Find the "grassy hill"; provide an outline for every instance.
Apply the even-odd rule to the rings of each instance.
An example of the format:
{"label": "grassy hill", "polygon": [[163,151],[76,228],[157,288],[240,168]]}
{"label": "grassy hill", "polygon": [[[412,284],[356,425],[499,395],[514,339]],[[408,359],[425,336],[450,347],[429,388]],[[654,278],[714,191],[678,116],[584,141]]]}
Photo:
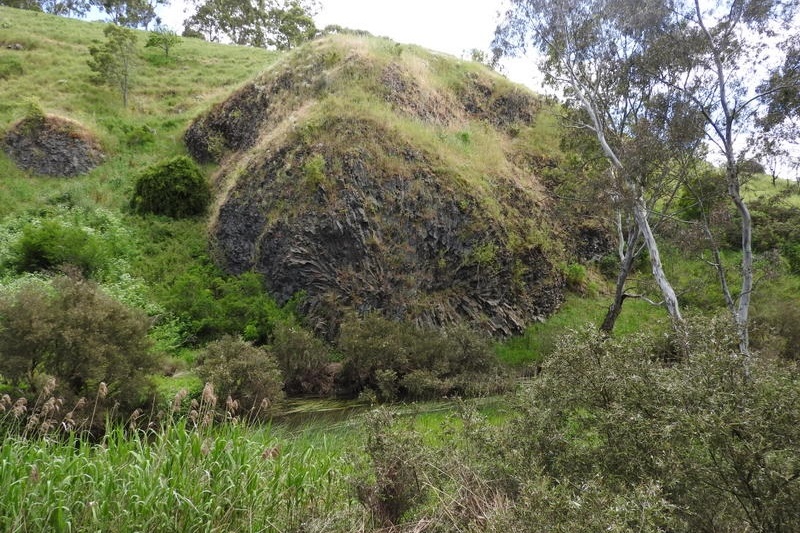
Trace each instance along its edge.
{"label": "grassy hill", "polygon": [[[76,120],[94,132],[111,155],[109,161],[95,172],[76,180],[47,180],[47,187],[35,185],[4,156],[0,156],[0,172],[4,177],[1,187],[4,201],[0,207],[0,216],[41,202],[43,193],[52,197],[69,193],[79,202],[118,210],[127,203],[130,184],[126,178],[134,171],[163,158],[184,152],[181,136],[189,121],[201,111],[220,99],[275,60],[275,54],[264,50],[215,44],[185,38],[168,62],[157,49],[145,49],[146,32],[138,32],[141,55],[134,68],[131,105],[124,110],[120,94],[113,88],[92,83],[88,48],[105,40],[102,23],[67,19],[34,12],[0,7],[0,24],[3,28],[0,44],[0,72],[6,72],[0,90],[0,126],[4,131],[14,122],[23,118],[30,101],[37,102],[45,112]],[[146,145],[137,145],[136,134],[145,130],[153,135]]]}

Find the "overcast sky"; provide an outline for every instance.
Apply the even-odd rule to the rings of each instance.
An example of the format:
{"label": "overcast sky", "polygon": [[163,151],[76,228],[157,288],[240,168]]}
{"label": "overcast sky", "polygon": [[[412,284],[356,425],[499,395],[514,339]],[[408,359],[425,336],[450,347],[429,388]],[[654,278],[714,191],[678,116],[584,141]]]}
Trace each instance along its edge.
{"label": "overcast sky", "polygon": [[[321,0],[321,10],[315,18],[316,25],[320,28],[334,24],[348,28],[365,30],[376,36],[384,36],[401,43],[416,44],[432,50],[443,52],[459,57],[468,57],[471,49],[488,50],[504,1],[497,0]],[[525,84],[536,90],[538,86],[535,75],[536,67],[532,60],[514,60],[504,62],[504,73],[514,81]],[[168,10],[160,12],[164,23],[181,33],[184,19],[192,13],[184,13],[183,2],[174,0]]]}

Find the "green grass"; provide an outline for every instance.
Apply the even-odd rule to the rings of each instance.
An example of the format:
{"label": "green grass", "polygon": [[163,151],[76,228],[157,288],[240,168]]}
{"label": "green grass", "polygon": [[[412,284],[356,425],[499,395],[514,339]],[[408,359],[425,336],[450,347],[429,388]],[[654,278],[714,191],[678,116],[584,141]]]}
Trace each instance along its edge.
{"label": "green grass", "polygon": [[745,200],[751,201],[755,199],[768,199],[780,194],[785,195],[782,200],[787,206],[800,208],[800,189],[796,181],[782,180],[778,180],[774,186],[770,177],[766,175],[756,175],[750,179],[743,185],[742,190]]}
{"label": "green grass", "polygon": [[[70,19],[0,6],[0,19],[4,24],[2,43],[20,43],[24,50],[12,50],[0,46],[0,63],[12,58],[22,66],[24,74],[11,76],[0,84],[0,131],[4,131],[12,124],[23,117],[30,101],[37,102],[45,113],[71,118],[86,126],[101,142],[108,154],[106,162],[87,175],[68,180],[33,177],[18,169],[4,153],[0,153],[0,194],[5,200],[0,206],[0,218],[36,206],[47,198],[68,194],[80,204],[120,209],[127,207],[131,190],[131,179],[137,170],[169,157],[185,153],[182,141],[183,131],[198,113],[226,96],[239,85],[265,68],[275,60],[277,54],[262,49],[215,44],[187,38],[176,48],[174,59],[167,64],[152,59],[159,55],[154,49],[144,49],[147,32],[139,32],[140,58],[134,69],[130,106],[124,109],[119,92],[112,87],[91,83],[92,74],[87,63],[89,46],[104,40],[103,23]],[[153,142],[136,146],[135,132],[142,127],[153,133]]]}
{"label": "green grass", "polygon": [[[599,327],[611,302],[611,298],[607,296],[597,296],[592,298],[569,295],[557,313],[540,323],[533,324],[527,328],[524,334],[495,345],[495,351],[501,361],[514,367],[522,367],[537,363],[554,350],[559,339],[567,332],[588,327]],[[667,317],[665,310],[640,299],[627,299],[623,306],[623,310],[616,322],[614,336],[623,337],[651,327],[663,328]]]}
{"label": "green grass", "polygon": [[289,436],[268,427],[256,430],[229,424],[202,431],[188,430],[181,419],[159,433],[127,433],[120,429],[114,430],[97,446],[82,441],[78,443],[7,438],[0,444],[0,483],[5,488],[0,504],[0,529],[4,531],[102,531],[135,532],[214,531],[275,532],[298,530],[309,519],[322,520],[338,512],[351,511],[356,505],[346,481],[350,466],[344,459],[349,444],[343,435]]}

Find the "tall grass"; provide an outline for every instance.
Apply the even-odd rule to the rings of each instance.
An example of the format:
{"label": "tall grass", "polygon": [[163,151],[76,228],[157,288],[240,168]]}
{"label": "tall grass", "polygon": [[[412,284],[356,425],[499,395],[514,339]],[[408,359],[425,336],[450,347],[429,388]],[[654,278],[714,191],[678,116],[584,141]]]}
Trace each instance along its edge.
{"label": "tall grass", "polygon": [[[156,424],[155,417],[134,413],[127,426],[117,425],[107,431],[97,444],[77,433],[6,431],[0,445],[0,484],[4,492],[0,502],[0,530],[5,532],[78,531],[152,532],[201,531],[274,532],[301,530],[313,523],[319,532],[327,529],[326,522],[341,514],[358,514],[347,481],[352,469],[345,458],[351,451],[343,433],[304,433],[297,436],[269,426],[251,426],[214,410],[213,392],[191,407],[188,416],[171,415]],[[0,419],[0,427],[9,429],[20,410],[7,409]],[[184,396],[178,396],[174,405],[179,406]],[[219,416],[227,416],[226,422],[219,423]],[[347,429],[352,443],[353,428]]]}

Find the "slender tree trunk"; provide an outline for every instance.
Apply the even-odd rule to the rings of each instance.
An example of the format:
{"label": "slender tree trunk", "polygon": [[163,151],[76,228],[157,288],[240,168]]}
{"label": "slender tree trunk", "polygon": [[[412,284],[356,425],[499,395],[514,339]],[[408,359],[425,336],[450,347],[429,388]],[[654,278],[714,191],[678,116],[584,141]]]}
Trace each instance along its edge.
{"label": "slender tree trunk", "polygon": [[734,316],[739,337],[739,348],[742,355],[749,358],[751,354],[749,348],[749,310],[753,288],[753,262],[752,239],[752,218],[748,207],[741,197],[738,178],[734,171],[729,170],[728,184],[729,194],[741,217],[741,243],[742,259],[741,268],[742,282],[738,305],[735,311]]}
{"label": "slender tree trunk", "polygon": [[633,199],[632,211],[640,233],[643,238],[650,257],[653,275],[661,291],[665,306],[672,320],[674,328],[679,329],[683,321],[676,294],[667,278],[662,265],[658,246],[648,219],[648,209],[640,188],[625,176],[625,167],[606,138],[602,121],[596,108],[586,94],[574,73],[569,70],[571,85],[590,118],[594,132],[603,152],[610,162],[614,173],[619,173],[622,177],[621,182],[628,196]]}
{"label": "slender tree trunk", "polygon": [[635,200],[632,207],[634,218],[647,248],[650,258],[652,273],[661,291],[665,306],[675,326],[682,324],[683,320],[676,295],[665,274],[658,247],[653,233],[649,223],[646,203],[640,194]]}
{"label": "slender tree trunk", "polygon": [[617,319],[620,315],[625,297],[625,284],[632,268],[634,260],[638,254],[636,245],[639,238],[639,232],[637,227],[630,231],[627,241],[627,247],[624,254],[621,259],[620,268],[616,283],[614,300],[610,306],[600,327],[600,331],[608,334],[612,333],[614,327]]}

